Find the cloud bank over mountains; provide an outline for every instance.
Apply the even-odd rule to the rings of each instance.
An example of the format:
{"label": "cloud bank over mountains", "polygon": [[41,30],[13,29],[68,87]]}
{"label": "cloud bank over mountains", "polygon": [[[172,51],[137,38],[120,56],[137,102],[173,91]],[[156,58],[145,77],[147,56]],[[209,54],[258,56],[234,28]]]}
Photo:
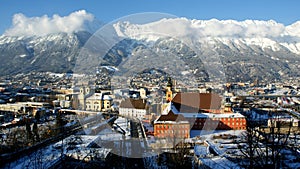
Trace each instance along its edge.
{"label": "cloud bank over mountains", "polygon": [[[154,40],[163,35],[179,37],[204,38],[210,37],[231,38],[266,38],[278,41],[278,40],[283,41],[290,40],[300,42],[300,21],[294,23],[294,24],[286,26],[273,20],[266,21],[256,20],[247,20],[243,21],[229,20],[219,20],[215,19],[207,20],[201,20],[182,18],[167,18],[157,21],[145,24],[135,24],[128,22],[118,22],[114,24],[114,28],[119,36],[135,38],[139,39],[151,35]],[[51,17],[46,15],[39,17],[28,17],[21,13],[13,15],[12,27],[5,31],[4,35],[11,36],[41,36],[49,34],[62,32],[71,33],[84,30],[87,31],[94,32],[102,26],[99,21],[96,20],[93,14],[89,13],[84,10],[80,10],[72,13],[67,16],[60,16],[56,14]],[[150,34],[157,34],[157,37]]]}
{"label": "cloud bank over mountains", "polygon": [[51,17],[46,15],[39,17],[28,17],[21,13],[15,14],[12,21],[12,27],[5,31],[4,35],[11,36],[41,36],[49,34],[62,32],[71,33],[88,29],[90,29],[90,26],[96,26],[90,24],[97,24],[92,22],[94,22],[95,18],[92,14],[88,13],[84,10],[80,10],[72,13],[67,16],[60,16],[56,14]]}
{"label": "cloud bank over mountains", "polygon": [[266,38],[273,39],[288,38],[292,38],[296,39],[300,38],[300,22],[297,22],[291,25],[286,26],[273,20],[266,21],[254,20],[237,21],[235,20],[219,20],[215,19],[207,20],[192,20],[185,18],[177,18],[173,19],[163,19],[159,21],[141,25],[136,24],[132,24],[128,22],[116,23],[114,26],[119,36],[130,37],[134,37],[136,38],[141,37],[142,34],[149,34],[154,33],[162,35],[179,37],[183,37],[187,36],[201,38],[213,37],[228,38]]}

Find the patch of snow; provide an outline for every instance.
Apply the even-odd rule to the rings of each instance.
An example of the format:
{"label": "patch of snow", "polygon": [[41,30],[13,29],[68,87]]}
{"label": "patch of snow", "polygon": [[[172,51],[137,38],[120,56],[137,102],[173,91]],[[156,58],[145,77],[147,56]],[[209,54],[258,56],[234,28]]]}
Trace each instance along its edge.
{"label": "patch of snow", "polygon": [[119,69],[114,66],[101,66],[101,67],[111,71],[118,71]]}
{"label": "patch of snow", "polygon": [[190,73],[189,71],[182,71],[181,73],[182,75],[186,75]]}
{"label": "patch of snow", "polygon": [[276,60],[281,60],[278,58],[276,58],[272,56],[271,59]]}
{"label": "patch of snow", "polygon": [[27,56],[26,54],[21,54],[23,55],[19,55],[19,57],[23,58]]}

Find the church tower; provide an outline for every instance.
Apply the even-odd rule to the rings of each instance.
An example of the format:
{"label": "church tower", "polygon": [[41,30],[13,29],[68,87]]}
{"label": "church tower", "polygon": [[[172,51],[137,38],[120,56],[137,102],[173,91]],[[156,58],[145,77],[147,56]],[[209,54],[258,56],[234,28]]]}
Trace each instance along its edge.
{"label": "church tower", "polygon": [[85,103],[86,89],[84,86],[81,86],[80,89],[79,96],[78,94],[79,108],[81,110],[85,110]]}
{"label": "church tower", "polygon": [[170,77],[168,77],[168,80],[166,90],[166,102],[170,102],[173,98],[173,85],[172,81]]}

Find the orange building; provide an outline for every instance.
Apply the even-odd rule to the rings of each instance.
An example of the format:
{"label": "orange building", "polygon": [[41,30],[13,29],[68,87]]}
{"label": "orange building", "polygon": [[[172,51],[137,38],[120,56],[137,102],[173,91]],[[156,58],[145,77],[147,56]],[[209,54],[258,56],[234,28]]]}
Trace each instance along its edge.
{"label": "orange building", "polygon": [[166,102],[168,103],[163,110],[162,114],[154,123],[154,135],[158,138],[174,137],[175,136],[183,138],[189,138],[189,129],[204,130],[242,130],[246,129],[246,119],[242,114],[238,113],[233,113],[231,107],[231,103],[226,101],[222,105],[222,98],[220,95],[213,93],[193,93],[189,92],[185,93],[178,93],[174,94],[172,81],[169,77],[166,90]]}
{"label": "orange building", "polygon": [[237,130],[246,129],[246,119],[242,114],[238,113],[233,113],[231,110],[230,104],[226,103],[222,107],[222,98],[218,94],[212,93],[177,93],[169,106],[171,106],[170,110],[172,110],[175,114],[179,114],[184,116],[190,123],[193,129],[206,130],[231,130],[229,129]]}
{"label": "orange building", "polygon": [[166,115],[160,115],[154,122],[154,136],[158,138],[189,138],[190,136],[190,125],[189,121],[186,120],[183,115],[178,114],[174,114],[171,109]]}
{"label": "orange building", "polygon": [[239,113],[230,113],[222,114],[202,113],[189,113],[191,114],[186,114],[184,115],[187,120],[193,125],[191,129],[200,130],[242,130],[246,129],[246,120],[244,116]]}

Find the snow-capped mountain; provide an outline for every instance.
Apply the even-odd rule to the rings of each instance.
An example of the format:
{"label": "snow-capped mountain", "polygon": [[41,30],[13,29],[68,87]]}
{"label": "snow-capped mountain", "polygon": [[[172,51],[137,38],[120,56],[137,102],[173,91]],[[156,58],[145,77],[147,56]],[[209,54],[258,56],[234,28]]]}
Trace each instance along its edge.
{"label": "snow-capped mountain", "polygon": [[114,25],[115,29],[119,36],[140,40],[155,41],[162,37],[171,37],[181,39],[189,38],[200,43],[205,43],[216,44],[220,42],[226,45],[239,47],[255,45],[261,47],[261,49],[270,48],[275,51],[277,51],[281,48],[286,48],[296,54],[300,54],[300,21],[286,27],[283,25],[272,20],[268,21],[246,20],[247,21],[222,20],[220,21],[215,19],[209,20],[191,20],[184,18],[176,18],[174,19],[163,19],[159,21],[147,24],[140,25],[138,24],[132,24],[128,22],[119,22]]}
{"label": "snow-capped mountain", "polygon": [[79,32],[73,34],[63,33],[51,34],[44,36],[18,37],[4,36],[5,35],[0,36],[0,60],[1,58],[0,67],[0,75],[12,74],[31,71],[42,71],[65,72],[71,70],[71,66],[75,63],[78,53],[83,45],[90,36],[90,34],[86,32]]}
{"label": "snow-capped mountain", "polygon": [[[286,78],[298,76],[300,57],[300,21],[288,26],[285,26],[272,20],[268,21],[247,20],[245,21],[223,20],[191,20],[184,18],[176,18],[174,19],[163,19],[159,21],[146,24],[134,24],[127,22],[120,22],[113,25],[118,35],[121,37],[142,41],[150,46],[159,42],[160,46],[167,45],[170,50],[180,51],[179,44],[183,44],[187,46],[189,50],[195,52],[196,57],[210,70],[205,72],[210,76],[214,76],[214,70],[223,71],[226,75],[226,79],[235,81],[240,80],[252,80],[256,78],[270,80]],[[200,63],[193,61],[189,64],[197,67],[194,63]],[[186,53],[180,53],[184,57]],[[187,59],[185,62],[189,62]],[[212,60],[218,60],[217,62]]]}
{"label": "snow-capped mountain", "polygon": [[[134,71],[138,71],[151,66],[161,69],[166,69],[165,65],[169,64],[169,68],[170,72],[180,72],[185,76],[191,75],[196,77],[200,80],[211,80],[223,73],[228,81],[239,81],[252,80],[257,78],[266,80],[283,79],[299,76],[300,50],[300,21],[288,26],[272,21],[260,21],[252,20],[240,21],[228,20],[220,21],[215,19],[209,20],[191,20],[184,18],[177,18],[173,19],[163,19],[155,22],[144,24],[135,24],[128,22],[117,22],[110,28],[114,29],[109,33],[105,33],[106,38],[111,36],[113,46],[106,47],[107,43],[99,42],[99,36],[94,36],[86,31],[79,31],[75,33],[56,33],[39,36],[0,36],[0,74],[2,75],[32,71],[41,71],[64,72],[71,70],[79,63],[84,63],[80,70],[95,70],[98,65],[108,65],[123,67],[119,70],[129,69]],[[86,49],[86,43],[90,43]]]}

